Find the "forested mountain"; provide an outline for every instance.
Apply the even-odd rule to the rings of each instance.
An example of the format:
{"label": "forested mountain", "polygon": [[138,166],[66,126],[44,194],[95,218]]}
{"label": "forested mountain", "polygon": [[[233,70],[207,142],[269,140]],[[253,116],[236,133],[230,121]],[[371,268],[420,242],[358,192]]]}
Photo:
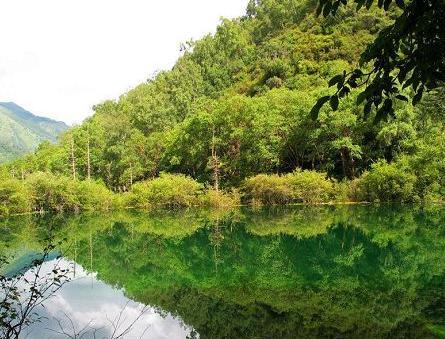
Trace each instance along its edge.
{"label": "forested mountain", "polygon": [[0,163],[35,150],[41,142],[47,140],[55,143],[58,135],[65,130],[69,127],[64,123],[45,118],[36,116],[16,104],[12,102],[2,102],[0,105]]}
{"label": "forested mountain", "polygon": [[[262,173],[283,175],[298,169],[319,171],[336,180],[353,180],[367,173],[366,179],[383,193],[365,199],[414,200],[432,196],[445,196],[445,164],[444,105],[440,89],[425,96],[422,103],[414,108],[409,104],[397,106],[394,114],[382,120],[375,118],[376,112],[372,111],[364,119],[362,107],[357,105],[357,93],[352,91],[335,112],[325,106],[315,121],[309,114],[316,100],[329,92],[328,81],[337,73],[355,68],[361,53],[376,34],[392,22],[399,10],[395,7],[386,11],[374,7],[357,11],[353,5],[339,8],[335,16],[324,18],[316,16],[317,0],[263,0],[251,1],[244,16],[231,20],[223,19],[214,34],[186,44],[182,55],[171,70],[162,72],[123,95],[117,101],[106,101],[95,106],[93,116],[63,135],[57,145],[42,143],[35,154],[10,163],[4,172],[13,173],[19,171],[26,174],[39,171],[83,179],[90,177],[102,181],[113,191],[128,191],[135,182],[153,178],[164,172],[185,174],[206,185],[218,185],[223,188],[239,187],[248,178]],[[367,192],[373,191],[364,180]],[[402,93],[410,98],[411,93],[407,90]]]}

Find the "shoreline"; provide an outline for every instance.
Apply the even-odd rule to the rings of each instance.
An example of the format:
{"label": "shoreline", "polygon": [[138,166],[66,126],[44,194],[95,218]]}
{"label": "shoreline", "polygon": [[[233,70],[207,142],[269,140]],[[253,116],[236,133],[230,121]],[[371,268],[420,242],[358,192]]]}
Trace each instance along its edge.
{"label": "shoreline", "polygon": [[134,207],[114,208],[102,210],[100,209],[94,210],[80,210],[75,212],[71,211],[36,211],[11,214],[3,216],[0,216],[0,221],[11,217],[30,216],[34,215],[38,216],[51,215],[78,215],[86,213],[103,213],[124,211],[145,212],[157,212],[162,211],[175,212],[184,211],[192,209],[211,210],[228,210],[245,208],[257,209],[275,207],[307,207],[330,206],[368,206],[391,205],[402,205],[406,206],[410,205],[415,206],[436,205],[445,205],[445,201],[417,202],[399,202],[395,201],[391,202],[367,202],[348,201],[344,202],[332,202],[310,203],[269,204],[240,204],[228,206],[211,206],[195,205],[184,207],[175,208],[167,207],[142,208]]}

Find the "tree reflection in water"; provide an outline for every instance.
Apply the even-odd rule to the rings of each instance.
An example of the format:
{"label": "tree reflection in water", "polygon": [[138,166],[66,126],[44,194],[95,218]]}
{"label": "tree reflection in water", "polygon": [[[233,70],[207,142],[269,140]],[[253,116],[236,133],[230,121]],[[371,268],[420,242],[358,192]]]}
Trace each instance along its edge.
{"label": "tree reflection in water", "polygon": [[[37,234],[50,225],[58,237],[72,239],[71,245],[61,249],[65,257],[96,273],[98,283],[114,287],[137,304],[147,305],[175,321],[165,324],[167,329],[184,328],[176,333],[178,337],[197,336],[204,338],[263,338],[270,337],[293,338],[297,337],[362,338],[422,338],[435,337],[444,333],[445,317],[445,209],[439,206],[426,208],[409,206],[388,205],[381,207],[366,206],[344,207],[298,207],[277,209],[217,211],[186,211],[175,213],[112,213],[104,215],[79,215],[68,218],[36,219],[29,221]],[[38,245],[38,236],[24,235],[11,224],[3,237],[17,251],[24,247],[23,239],[28,237],[28,250]]]}

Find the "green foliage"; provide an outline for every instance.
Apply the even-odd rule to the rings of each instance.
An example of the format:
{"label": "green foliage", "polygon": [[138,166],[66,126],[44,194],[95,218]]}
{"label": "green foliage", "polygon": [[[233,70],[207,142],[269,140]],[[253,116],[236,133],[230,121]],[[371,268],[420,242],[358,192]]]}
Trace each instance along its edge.
{"label": "green foliage", "polygon": [[41,172],[37,172],[28,177],[27,182],[32,188],[34,199],[34,206],[37,211],[54,211],[58,212],[69,211],[80,211],[80,204],[75,193],[75,183],[70,178],[62,177],[58,177]]}
{"label": "green foliage", "polygon": [[11,179],[0,181],[0,216],[5,216],[13,214],[36,212],[75,212],[92,210],[101,211],[108,210],[117,207],[115,194],[109,191],[102,183],[91,181],[75,181],[68,177],[56,176],[49,173],[37,172],[28,176],[25,180]]}
{"label": "green foliage", "polygon": [[16,214],[25,213],[30,211],[32,206],[32,194],[28,186],[23,182],[18,180],[12,179],[6,180],[0,180],[0,216],[5,216],[11,214]]}
{"label": "green foliage", "polygon": [[365,172],[360,179],[358,186],[359,198],[366,201],[375,202],[389,202],[393,201],[406,202],[411,202],[417,200],[418,198],[415,193],[414,189],[416,182],[416,176],[410,172],[408,168],[397,163],[388,164],[382,161],[374,164],[369,172]]}
{"label": "green foliage", "polygon": [[202,199],[201,205],[202,204],[207,207],[218,208],[222,208],[235,207],[241,205],[241,198],[239,193],[236,189],[231,192],[216,191],[215,189],[207,189]]}
{"label": "green foliage", "polygon": [[334,184],[331,180],[327,179],[326,173],[319,173],[314,171],[304,170],[306,171],[297,170],[292,173],[287,175],[286,178],[291,187],[293,194],[293,199],[298,202],[309,203],[319,203],[331,201],[334,196],[335,190]]}
{"label": "green foliage", "polygon": [[[377,7],[394,14],[394,19],[392,23],[380,31],[374,41],[370,43],[360,57],[360,67],[349,72],[345,71],[331,79],[329,86],[337,85],[337,91],[330,97],[332,109],[336,110],[338,99],[344,97],[353,89],[366,86],[357,99],[358,105],[365,101],[364,110],[365,118],[370,112],[373,105],[375,108],[375,122],[395,115],[395,101],[409,101],[404,88],[409,88],[413,91],[412,104],[416,105],[422,99],[423,93],[443,86],[445,79],[445,27],[443,21],[445,13],[445,3],[441,0],[427,0],[411,1],[395,0],[395,6],[399,7],[395,10],[391,0],[377,0]],[[334,15],[339,11],[339,7],[348,6],[348,0],[320,0],[317,10],[317,14],[323,13],[323,16]],[[376,1],[372,0],[353,0],[357,7],[357,11],[364,6],[369,10]],[[313,116],[316,116],[322,105],[321,98],[313,108]]]}
{"label": "green foliage", "polygon": [[67,177],[60,177],[41,172],[32,174],[26,179],[26,183],[32,191],[34,208],[37,211],[72,212],[78,212],[82,210],[107,210],[112,207],[113,195],[108,189],[101,184],[91,181],[77,181]]}
{"label": "green foliage", "polygon": [[89,180],[80,181],[76,183],[75,193],[79,202],[80,209],[86,211],[104,211],[112,209],[118,206],[116,202],[116,195],[109,191],[103,183],[93,181]]}
{"label": "green foliage", "polygon": [[270,175],[261,174],[247,179],[244,184],[245,198],[254,204],[258,203],[270,205],[277,204],[285,204],[293,202],[300,203],[324,203],[332,201],[335,195],[335,183],[326,178],[326,174],[307,170],[297,170],[292,173],[282,176],[274,174]]}
{"label": "green foliage", "polygon": [[159,178],[157,178],[135,184],[132,188],[130,200],[133,205],[140,208],[159,207],[173,208],[197,206],[200,202],[200,197],[203,193],[203,189],[202,185],[190,178],[183,175],[175,174],[161,174]]}
{"label": "green foliage", "polygon": [[265,204],[269,205],[289,203],[293,201],[293,192],[288,180],[287,177],[274,174],[270,175],[260,174],[246,180],[244,184],[245,197],[253,204]]}

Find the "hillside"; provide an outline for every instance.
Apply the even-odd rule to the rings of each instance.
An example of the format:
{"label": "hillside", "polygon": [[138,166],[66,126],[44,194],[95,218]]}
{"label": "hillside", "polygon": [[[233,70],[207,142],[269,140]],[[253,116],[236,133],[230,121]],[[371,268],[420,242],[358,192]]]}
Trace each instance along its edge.
{"label": "hillside", "polygon": [[4,162],[30,152],[34,150],[42,141],[47,140],[52,142],[56,142],[57,136],[69,127],[65,123],[37,116],[12,102],[2,102],[0,105],[0,162]]}
{"label": "hillside", "polygon": [[[92,117],[67,132],[56,145],[43,144],[35,154],[17,160],[5,173],[18,169],[26,175],[40,172],[79,179],[91,178],[99,181],[115,192],[128,192],[135,183],[150,180],[166,173],[184,174],[205,185],[228,190],[245,186],[249,179],[259,175],[258,181],[266,180],[263,175],[279,175],[271,179],[272,191],[281,189],[283,176],[303,170],[316,171],[331,179],[352,182],[351,189],[355,195],[356,179],[367,178],[362,183],[367,200],[413,201],[421,199],[435,200],[445,195],[444,163],[445,145],[443,92],[430,92],[416,108],[409,104],[396,106],[394,115],[383,120],[376,119],[376,112],[373,108],[364,118],[363,109],[357,102],[357,91],[353,91],[341,101],[336,112],[324,106],[315,122],[309,112],[319,98],[332,92],[327,83],[335,75],[355,68],[363,52],[379,31],[392,24],[398,9],[381,10],[375,7],[357,12],[354,6],[342,7],[334,17],[316,17],[316,0],[266,0],[250,2],[245,15],[231,20],[223,19],[214,34],[187,43],[181,56],[171,70],[163,71],[116,99],[97,104]],[[294,174],[285,180],[295,180]]]}

